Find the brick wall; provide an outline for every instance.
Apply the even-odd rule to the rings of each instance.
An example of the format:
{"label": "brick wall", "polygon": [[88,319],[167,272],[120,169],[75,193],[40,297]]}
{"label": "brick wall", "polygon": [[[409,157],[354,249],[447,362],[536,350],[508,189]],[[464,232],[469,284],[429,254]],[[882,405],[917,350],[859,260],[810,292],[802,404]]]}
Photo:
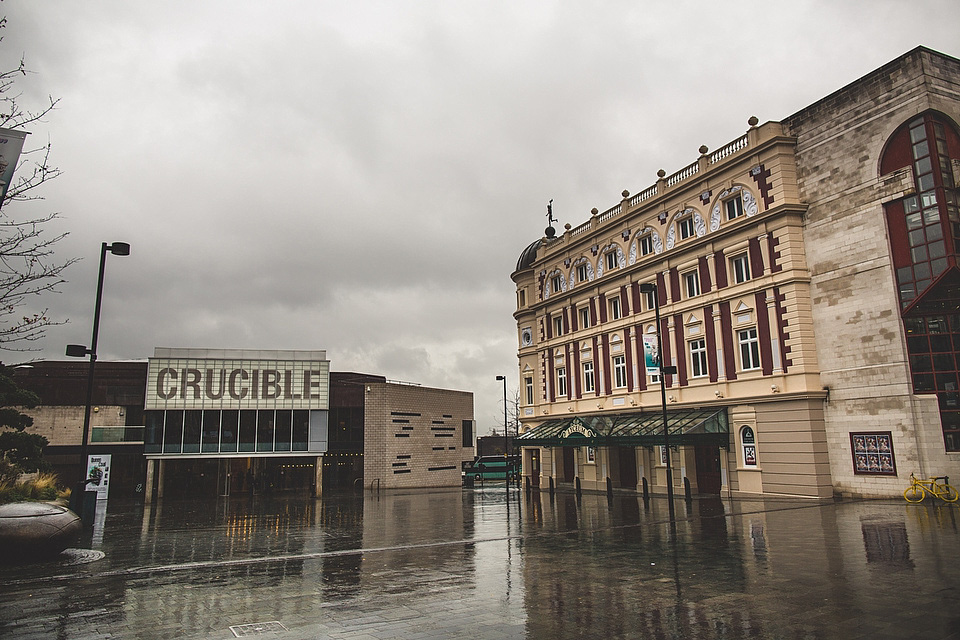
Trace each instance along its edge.
{"label": "brick wall", "polygon": [[392,383],[369,384],[365,400],[364,468],[364,486],[369,488],[378,482],[381,488],[438,487],[460,487],[462,462],[474,459],[474,447],[463,447],[463,420],[473,421],[473,393],[463,392]]}

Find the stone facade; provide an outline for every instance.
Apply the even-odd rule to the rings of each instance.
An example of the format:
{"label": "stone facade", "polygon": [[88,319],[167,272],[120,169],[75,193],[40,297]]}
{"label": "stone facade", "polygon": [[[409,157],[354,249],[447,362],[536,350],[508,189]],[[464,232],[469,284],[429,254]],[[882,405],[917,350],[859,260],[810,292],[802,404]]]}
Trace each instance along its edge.
{"label": "stone facade", "polygon": [[[730,438],[719,450],[720,484],[714,482],[704,464],[705,441],[690,434],[675,455],[674,480],[700,490],[824,497],[832,494],[890,496],[901,492],[909,475],[960,474],[960,454],[941,425],[941,406],[954,407],[956,382],[942,383],[937,369],[937,389],[915,387],[917,378],[909,354],[904,318],[915,313],[893,262],[888,216],[903,215],[890,207],[918,191],[909,159],[884,172],[879,167],[893,135],[918,116],[947,131],[939,154],[944,182],[927,187],[940,198],[943,223],[936,222],[936,208],[923,213],[930,229],[960,239],[960,215],[956,215],[956,187],[948,171],[959,172],[960,62],[920,47],[779,123],[751,121],[748,133],[711,154],[704,146],[698,160],[631,197],[626,190],[620,203],[561,234],[550,233],[523,251],[516,272],[522,431],[535,442],[548,425],[566,419],[649,415],[662,407],[658,379],[644,371],[644,348],[660,330],[665,365],[677,371],[665,377],[667,410],[714,407],[726,413]],[[575,441],[524,450],[524,474],[534,485],[576,483],[588,489],[631,485],[630,457],[615,451],[616,438],[606,438],[604,447],[584,458],[586,448]],[[661,491],[667,476],[653,446],[635,449],[636,477]],[[855,442],[884,450],[859,462],[853,448]],[[925,303],[940,304],[935,284],[926,279]],[[662,319],[656,326],[654,303],[640,288],[655,289]],[[948,243],[949,267],[956,272],[956,250]]]}
{"label": "stone facade", "polygon": [[[960,63],[924,49],[917,49],[783,121],[787,131],[796,137],[799,195],[808,206],[804,230],[804,242],[811,273],[811,297],[821,380],[830,393],[824,405],[833,483],[836,492],[854,495],[893,495],[903,490],[905,475],[960,474],[960,454],[947,454],[943,448],[936,396],[913,394],[903,326],[898,308],[897,285],[890,256],[890,241],[882,204],[913,192],[909,172],[881,176],[880,157],[894,132],[912,117],[934,109],[960,122]],[[892,431],[896,446],[898,476],[873,477],[854,474],[852,465],[850,431]]]}

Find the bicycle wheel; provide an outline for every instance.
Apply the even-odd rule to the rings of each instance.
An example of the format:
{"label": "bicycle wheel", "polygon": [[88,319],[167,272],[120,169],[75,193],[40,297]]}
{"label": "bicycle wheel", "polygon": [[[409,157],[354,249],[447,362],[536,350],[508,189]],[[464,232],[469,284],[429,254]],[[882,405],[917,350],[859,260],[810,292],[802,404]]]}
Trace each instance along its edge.
{"label": "bicycle wheel", "polygon": [[903,494],[906,501],[912,503],[919,503],[925,498],[925,490],[920,485],[912,485],[905,490]]}
{"label": "bicycle wheel", "polygon": [[939,495],[940,498],[949,503],[956,502],[960,496],[960,494],[952,485],[946,484],[941,486],[941,492]]}

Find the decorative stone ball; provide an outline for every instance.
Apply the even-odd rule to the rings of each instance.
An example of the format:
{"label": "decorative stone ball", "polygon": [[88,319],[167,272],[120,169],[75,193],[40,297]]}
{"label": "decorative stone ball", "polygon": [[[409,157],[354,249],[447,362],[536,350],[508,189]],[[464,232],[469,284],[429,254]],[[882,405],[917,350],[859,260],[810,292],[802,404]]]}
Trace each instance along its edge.
{"label": "decorative stone ball", "polygon": [[36,502],[0,504],[0,557],[7,561],[15,561],[44,558],[59,554],[78,538],[82,528],[81,520],[76,514],[62,506]]}

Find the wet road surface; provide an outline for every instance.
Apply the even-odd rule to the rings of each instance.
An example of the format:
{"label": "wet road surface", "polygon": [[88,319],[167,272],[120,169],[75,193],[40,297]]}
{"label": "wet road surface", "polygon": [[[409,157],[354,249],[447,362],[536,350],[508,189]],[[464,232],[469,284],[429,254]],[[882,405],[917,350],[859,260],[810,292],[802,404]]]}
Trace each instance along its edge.
{"label": "wet road surface", "polygon": [[908,505],[900,501],[677,500],[677,522],[669,523],[665,499],[585,494],[512,493],[509,508],[503,485],[478,489],[303,497],[170,501],[154,506],[111,504],[82,544],[50,563],[0,567],[0,636],[20,638],[338,638],[349,639],[432,638],[615,638],[792,639],[911,638],[960,640],[960,508],[956,505]]}

